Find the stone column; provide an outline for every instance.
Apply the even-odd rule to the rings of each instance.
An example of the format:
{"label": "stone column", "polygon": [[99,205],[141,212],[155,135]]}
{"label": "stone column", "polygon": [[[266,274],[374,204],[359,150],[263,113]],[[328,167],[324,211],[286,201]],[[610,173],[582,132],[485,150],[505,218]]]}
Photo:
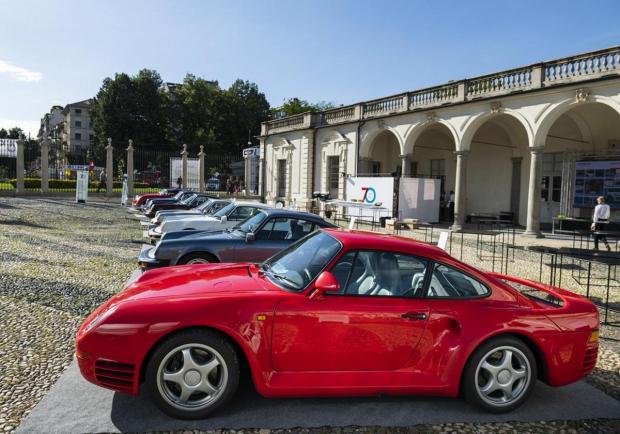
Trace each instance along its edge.
{"label": "stone column", "polygon": [[523,235],[526,236],[538,238],[544,238],[540,230],[540,214],[541,192],[542,162],[542,157],[543,147],[534,147],[530,149],[530,170],[528,194],[527,221],[526,230]]}
{"label": "stone column", "polygon": [[200,147],[200,151],[198,155],[199,157],[199,191],[204,193],[205,189],[205,163],[204,159],[205,155],[204,151],[204,147],[202,144]]}
{"label": "stone column", "polygon": [[182,153],[181,151],[182,161],[182,188],[185,189],[187,188],[187,157],[188,153],[186,144],[183,144]]}
{"label": "stone column", "polygon": [[410,175],[409,164],[410,160],[408,155],[406,154],[402,154],[400,155],[401,161],[401,176],[406,176]]}
{"label": "stone column", "polygon": [[265,177],[265,148],[264,139],[260,139],[259,150],[259,174],[258,187],[257,185],[258,191],[258,195],[261,196],[261,200],[265,202],[265,192],[264,183],[266,182]]}
{"label": "stone column", "polygon": [[24,170],[25,166],[24,157],[24,142],[21,136],[16,143],[17,147],[16,152],[17,152],[16,159],[16,189],[18,194],[25,193],[24,176]]}
{"label": "stone column", "polygon": [[107,141],[108,145],[105,147],[106,153],[106,196],[111,196],[113,193],[113,154],[112,139],[108,137]]}
{"label": "stone column", "polygon": [[455,196],[455,201],[454,222],[451,228],[454,231],[458,231],[462,230],[465,223],[466,217],[466,167],[468,151],[457,151],[455,152],[457,159],[456,163]]}
{"label": "stone column", "polygon": [[41,143],[41,193],[49,193],[49,138],[44,138]]}
{"label": "stone column", "polygon": [[131,202],[134,194],[134,161],[133,157],[134,151],[133,144],[133,140],[130,139],[128,142],[127,155],[127,197],[129,202]]}

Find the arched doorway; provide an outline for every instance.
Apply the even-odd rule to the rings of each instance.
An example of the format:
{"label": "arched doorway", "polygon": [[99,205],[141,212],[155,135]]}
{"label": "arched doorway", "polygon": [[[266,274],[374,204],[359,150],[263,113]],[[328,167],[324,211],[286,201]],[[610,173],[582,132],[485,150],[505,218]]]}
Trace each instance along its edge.
{"label": "arched doorway", "polygon": [[400,145],[398,139],[393,132],[387,130],[383,130],[373,137],[370,137],[360,150],[360,156],[358,168],[358,176],[393,176],[400,173],[401,168],[400,151]]}
{"label": "arched doorway", "polygon": [[502,113],[492,116],[485,120],[474,130],[469,147],[466,176],[466,195],[465,206],[466,214],[471,215],[479,214],[496,216],[502,214],[506,219],[511,213],[514,220],[525,226],[526,220],[529,164],[529,154],[528,150],[529,140],[527,130],[521,120],[511,114]]}
{"label": "arched doorway", "polygon": [[595,101],[570,105],[561,109],[561,114],[551,112],[548,119],[541,122],[542,136],[537,139],[544,144],[542,157],[541,180],[541,201],[540,218],[542,223],[550,223],[552,218],[562,214],[567,216],[589,218],[596,203],[596,196],[604,195],[613,209],[620,209],[620,113],[608,105]]}

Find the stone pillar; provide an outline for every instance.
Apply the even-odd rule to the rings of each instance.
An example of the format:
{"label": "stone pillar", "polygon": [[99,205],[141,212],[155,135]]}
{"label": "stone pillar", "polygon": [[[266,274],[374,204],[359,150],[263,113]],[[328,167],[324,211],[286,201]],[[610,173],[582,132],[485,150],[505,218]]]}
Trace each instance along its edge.
{"label": "stone pillar", "polygon": [[402,154],[400,155],[401,161],[401,176],[406,176],[410,175],[410,164],[410,160],[408,155],[406,154]]}
{"label": "stone pillar", "polygon": [[182,188],[185,189],[187,188],[187,157],[188,153],[186,144],[183,144],[182,153],[181,151],[182,161]]}
{"label": "stone pillar", "polygon": [[204,151],[204,147],[202,144],[200,147],[200,151],[198,155],[199,157],[199,189],[200,193],[205,191],[205,163],[204,159],[205,155]]}
{"label": "stone pillar", "polygon": [[127,155],[127,197],[129,202],[131,202],[133,198],[134,194],[134,161],[133,157],[134,151],[133,144],[133,140],[130,139],[128,142]]}
{"label": "stone pillar", "polygon": [[251,167],[253,155],[245,155],[243,156],[244,160],[244,177],[245,191],[246,189],[245,195],[249,195],[251,184],[251,180],[252,174]]}
{"label": "stone pillar", "polygon": [[108,137],[107,141],[108,145],[105,147],[106,153],[106,196],[111,196],[113,193],[113,154],[112,139]]}
{"label": "stone pillar", "polygon": [[16,189],[18,194],[25,193],[24,176],[24,171],[25,166],[24,157],[24,142],[21,136],[17,141],[17,146],[16,153],[17,151],[16,160]]}
{"label": "stone pillar", "polygon": [[458,231],[462,230],[465,223],[466,217],[466,167],[468,151],[457,151],[455,152],[457,159],[456,163],[455,196],[455,202],[454,221],[451,229],[454,231]]}
{"label": "stone pillar", "polygon": [[265,172],[265,155],[266,151],[265,146],[264,139],[260,139],[259,150],[259,170],[258,191],[258,195],[261,196],[261,200],[265,202],[265,189],[264,183],[266,182],[265,177],[266,179]]}
{"label": "stone pillar", "polygon": [[530,171],[528,193],[527,222],[526,230],[523,235],[526,236],[538,238],[544,238],[540,230],[540,214],[541,192],[542,162],[542,157],[543,147],[534,147],[530,149]]}
{"label": "stone pillar", "polygon": [[44,138],[41,143],[41,193],[49,193],[49,138]]}

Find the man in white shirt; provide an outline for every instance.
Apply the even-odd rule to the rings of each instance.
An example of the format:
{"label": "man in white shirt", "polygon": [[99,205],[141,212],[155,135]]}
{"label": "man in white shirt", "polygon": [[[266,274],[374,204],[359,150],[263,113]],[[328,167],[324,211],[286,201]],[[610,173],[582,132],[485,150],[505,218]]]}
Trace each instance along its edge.
{"label": "man in white shirt", "polygon": [[593,222],[591,226],[591,231],[595,232],[594,237],[594,248],[598,251],[599,240],[603,240],[604,244],[609,252],[611,249],[605,235],[596,234],[596,231],[600,231],[603,230],[605,224],[609,222],[610,214],[610,209],[609,205],[605,204],[605,200],[604,196],[600,196],[596,199],[598,204],[595,208],[593,214]]}

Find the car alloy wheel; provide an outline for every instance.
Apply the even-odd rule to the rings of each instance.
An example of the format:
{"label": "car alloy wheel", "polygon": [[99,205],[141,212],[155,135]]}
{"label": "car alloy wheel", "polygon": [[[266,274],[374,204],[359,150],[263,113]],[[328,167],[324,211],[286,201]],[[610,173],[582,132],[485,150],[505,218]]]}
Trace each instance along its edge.
{"label": "car alloy wheel", "polygon": [[463,375],[463,391],[467,400],[491,413],[505,413],[513,410],[525,402],[531,393],[536,383],[538,369],[536,359],[531,349],[521,340],[513,336],[500,336],[483,343],[471,356],[465,368]]}
{"label": "car alloy wheel", "polygon": [[490,351],[482,358],[478,364],[476,372],[476,385],[477,391],[481,398],[490,405],[497,406],[509,405],[519,399],[527,389],[531,379],[531,368],[528,360],[524,353],[517,348],[509,346],[503,346]]}
{"label": "car alloy wheel", "polygon": [[209,259],[196,257],[197,258],[193,258],[186,262],[186,264],[190,265],[193,264],[207,264],[211,262],[208,260]]}
{"label": "car alloy wheel", "polygon": [[158,370],[158,389],[163,398],[167,400],[169,404],[182,410],[201,409],[207,407],[221,395],[228,381],[228,371],[222,356],[214,349],[205,345],[197,344],[191,344],[178,347],[169,352],[160,363]]}
{"label": "car alloy wheel", "polygon": [[174,334],[160,344],[155,350],[146,367],[146,388],[158,407],[171,416],[184,419],[197,419],[204,418],[231,399],[238,386],[240,374],[239,361],[235,350],[225,337],[214,331],[203,329],[193,329]]}

